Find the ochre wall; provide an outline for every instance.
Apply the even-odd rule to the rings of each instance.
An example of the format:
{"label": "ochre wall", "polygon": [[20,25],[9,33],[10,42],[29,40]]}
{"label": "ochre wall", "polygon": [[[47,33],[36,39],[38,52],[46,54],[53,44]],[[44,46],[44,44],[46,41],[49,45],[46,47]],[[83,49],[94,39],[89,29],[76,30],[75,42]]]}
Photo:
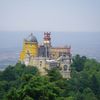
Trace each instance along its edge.
{"label": "ochre wall", "polygon": [[23,47],[23,49],[20,54],[20,60],[23,61],[25,57],[26,54],[29,53],[31,57],[32,55],[34,57],[38,56],[38,43],[30,42],[24,42]]}

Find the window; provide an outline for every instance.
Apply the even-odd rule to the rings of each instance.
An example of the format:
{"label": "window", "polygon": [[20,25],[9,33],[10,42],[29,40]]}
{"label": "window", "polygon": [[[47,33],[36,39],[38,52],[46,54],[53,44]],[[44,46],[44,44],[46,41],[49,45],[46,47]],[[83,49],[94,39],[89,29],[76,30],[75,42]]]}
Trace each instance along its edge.
{"label": "window", "polygon": [[40,68],[42,65],[43,64],[40,64]]}
{"label": "window", "polygon": [[42,64],[42,61],[39,62]]}
{"label": "window", "polygon": [[64,71],[68,70],[67,69],[67,65],[64,65]]}
{"label": "window", "polygon": [[42,65],[42,61],[40,61],[40,68]]}

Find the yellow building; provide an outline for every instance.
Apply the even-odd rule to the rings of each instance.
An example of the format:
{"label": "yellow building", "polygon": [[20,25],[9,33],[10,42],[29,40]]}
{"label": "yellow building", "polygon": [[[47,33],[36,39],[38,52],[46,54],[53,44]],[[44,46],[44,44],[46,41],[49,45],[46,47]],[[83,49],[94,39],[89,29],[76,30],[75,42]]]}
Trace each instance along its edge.
{"label": "yellow building", "polygon": [[37,57],[38,55],[38,42],[35,36],[33,36],[32,32],[31,35],[26,39],[24,39],[23,48],[23,49],[20,54],[20,61],[24,61],[24,59],[25,59],[27,55],[34,57]]}

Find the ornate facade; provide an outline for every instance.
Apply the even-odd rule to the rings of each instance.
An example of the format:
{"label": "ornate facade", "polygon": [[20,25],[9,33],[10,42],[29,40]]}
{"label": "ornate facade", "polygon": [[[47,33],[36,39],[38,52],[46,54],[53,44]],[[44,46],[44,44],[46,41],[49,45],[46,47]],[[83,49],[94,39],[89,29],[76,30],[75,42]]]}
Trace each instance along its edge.
{"label": "ornate facade", "polygon": [[27,39],[24,39],[23,49],[21,53],[20,54],[20,61],[26,65],[26,66],[30,65],[32,66],[36,66],[38,68],[41,75],[46,75],[47,73],[45,69],[48,69],[49,70],[55,67],[59,69],[64,79],[65,78],[70,78],[70,72],[71,56],[71,49],[70,45],[69,47],[53,47],[51,44],[51,39],[50,34],[52,33],[46,32],[45,34],[44,32],[43,45],[38,45],[38,42],[35,36],[34,37],[32,33]]}

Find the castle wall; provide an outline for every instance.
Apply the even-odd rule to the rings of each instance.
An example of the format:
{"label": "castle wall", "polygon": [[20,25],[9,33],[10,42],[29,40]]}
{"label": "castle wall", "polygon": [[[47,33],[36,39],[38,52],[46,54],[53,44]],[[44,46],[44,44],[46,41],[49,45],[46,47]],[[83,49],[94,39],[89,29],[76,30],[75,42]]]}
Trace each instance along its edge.
{"label": "castle wall", "polygon": [[64,55],[69,55],[70,57],[70,47],[68,48],[64,48],[58,47],[60,48],[50,48],[50,55],[52,59],[56,59],[61,56]]}

